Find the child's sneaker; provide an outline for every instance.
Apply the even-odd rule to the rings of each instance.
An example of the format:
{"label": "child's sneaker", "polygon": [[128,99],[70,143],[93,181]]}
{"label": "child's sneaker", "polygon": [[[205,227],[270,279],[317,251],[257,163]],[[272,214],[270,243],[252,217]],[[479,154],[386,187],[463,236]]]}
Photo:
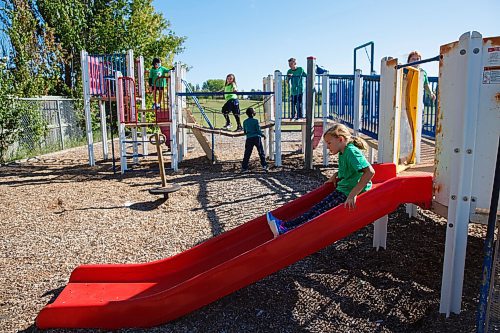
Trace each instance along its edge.
{"label": "child's sneaker", "polygon": [[275,237],[276,237],[287,232],[288,230],[287,228],[282,225],[282,221],[279,219],[273,216],[271,212],[267,212],[266,216],[270,228],[274,236]]}
{"label": "child's sneaker", "polygon": [[243,131],[243,128],[240,126],[238,126],[236,130],[237,131]]}
{"label": "child's sneaker", "polygon": [[268,167],[266,164],[264,167],[263,165],[263,169],[266,173],[268,171]]}
{"label": "child's sneaker", "polygon": [[223,126],[223,129],[228,129],[232,128],[232,125],[230,124],[225,124],[227,125]]}

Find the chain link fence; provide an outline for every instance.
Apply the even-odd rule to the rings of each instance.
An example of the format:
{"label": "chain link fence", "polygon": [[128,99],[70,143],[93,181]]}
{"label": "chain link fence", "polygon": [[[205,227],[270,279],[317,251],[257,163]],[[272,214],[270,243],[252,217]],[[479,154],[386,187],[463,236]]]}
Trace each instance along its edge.
{"label": "chain link fence", "polygon": [[85,144],[86,142],[83,108],[83,102],[80,100],[54,96],[46,96],[38,98],[17,98],[13,100],[13,107],[22,110],[20,122],[21,126],[19,132],[17,140],[11,145],[7,151],[7,160],[14,160],[32,157],[41,154],[50,153]]}

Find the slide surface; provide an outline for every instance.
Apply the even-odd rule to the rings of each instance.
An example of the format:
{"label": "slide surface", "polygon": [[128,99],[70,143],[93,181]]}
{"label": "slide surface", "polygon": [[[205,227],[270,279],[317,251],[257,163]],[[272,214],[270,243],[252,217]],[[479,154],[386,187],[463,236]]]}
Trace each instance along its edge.
{"label": "slide surface", "polygon": [[[395,164],[374,165],[376,172],[373,189],[358,196],[357,209],[350,211],[341,205],[283,235],[274,239],[264,216],[259,217],[177,255],[158,261],[140,264],[102,265],[85,265],[77,267],[72,273],[68,284],[54,302],[44,307],[36,318],[36,325],[40,328],[91,328],[114,329],[132,327],[151,327],[176,319],[237,290],[255,282],[327,246],[393,211],[402,203],[414,203],[429,209],[432,197],[432,175],[396,177]],[[334,189],[331,184],[327,184],[273,211],[278,218],[287,219],[297,216],[319,201]]]}

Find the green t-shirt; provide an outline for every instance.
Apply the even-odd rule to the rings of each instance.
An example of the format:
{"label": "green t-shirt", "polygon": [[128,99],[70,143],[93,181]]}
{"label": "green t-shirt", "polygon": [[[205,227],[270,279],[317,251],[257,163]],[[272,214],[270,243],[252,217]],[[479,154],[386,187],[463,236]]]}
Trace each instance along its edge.
{"label": "green t-shirt", "polygon": [[291,90],[290,88],[291,95],[299,95],[303,93],[303,77],[304,77],[308,76],[302,67],[296,67],[296,69],[295,70],[289,69],[287,72],[287,76],[291,75],[293,76],[288,78],[289,81],[291,85]]}
{"label": "green t-shirt", "polygon": [[[347,196],[358,183],[363,174],[362,170],[370,165],[359,148],[358,148],[351,142],[346,147],[343,153],[339,153],[338,161],[339,167],[337,177],[340,179],[337,184],[337,190],[343,193]],[[361,193],[370,189],[372,185],[371,180],[361,192]]]}
{"label": "green t-shirt", "polygon": [[[232,84],[226,85],[224,87],[224,92],[233,92],[237,87],[234,83],[230,83]],[[224,96],[225,100],[236,99],[237,99],[237,95],[235,94],[225,94]]]}
{"label": "green t-shirt", "polygon": [[424,86],[424,94],[429,96],[430,97],[432,93],[432,92],[428,78],[428,76],[425,70],[421,69],[421,73],[423,73],[424,79],[423,78]]}
{"label": "green t-shirt", "polygon": [[149,82],[150,86],[163,87],[167,86],[166,85],[166,79],[161,79],[157,80],[158,77],[162,76],[166,76],[169,72],[170,70],[162,66],[160,66],[160,67],[156,69],[157,68],[152,67],[149,72]]}
{"label": "green t-shirt", "polygon": [[243,125],[244,133],[246,134],[246,138],[257,137],[262,137],[263,135],[258,120],[254,118],[246,118],[248,119],[244,120]]}

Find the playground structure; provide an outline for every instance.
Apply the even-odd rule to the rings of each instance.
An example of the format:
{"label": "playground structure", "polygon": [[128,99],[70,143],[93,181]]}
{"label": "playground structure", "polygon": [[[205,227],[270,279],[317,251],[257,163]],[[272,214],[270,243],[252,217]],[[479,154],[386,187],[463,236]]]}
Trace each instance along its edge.
{"label": "playground structure", "polygon": [[[157,127],[167,138],[166,144],[170,149],[172,170],[177,170],[179,161],[187,152],[187,132],[177,126],[178,121],[184,121],[183,113],[178,111],[182,108],[183,98],[176,99],[174,91],[182,91],[182,85],[176,74],[183,75],[185,68],[181,63],[177,63],[174,70],[170,72],[168,77],[158,78],[166,81],[165,93],[158,109],[146,109],[145,68],[142,55],[134,60],[133,52],[129,50],[126,54],[104,55],[89,55],[84,49],[81,53],[83,87],[84,91],[84,106],[88,148],[89,162],[91,166],[95,165],[91,110],[91,102],[98,101],[100,116],[100,125],[103,149],[103,159],[108,159],[108,139],[105,102],[108,102],[111,125],[116,122],[119,135],[119,155],[121,174],[128,170],[128,159],[132,158],[134,163],[139,163],[139,157],[144,157],[148,155],[148,132]],[[156,105],[159,96],[158,91],[154,88],[153,99]],[[113,150],[113,164],[116,158]],[[146,114],[153,114],[149,118]],[[142,149],[139,154],[139,145]]]}
{"label": "playground structure", "polygon": [[[37,325],[42,328],[57,327],[89,327],[112,328],[156,325],[179,317],[262,278],[320,249],[366,225],[374,222],[374,247],[386,247],[387,220],[384,216],[395,209],[400,203],[413,203],[434,211],[448,219],[443,270],[440,313],[460,313],[461,295],[469,221],[485,223],[484,215],[492,198],[491,189],[500,127],[498,120],[499,84],[489,72],[498,71],[496,62],[500,51],[500,37],[484,38],[477,32],[463,34],[457,42],[441,46],[439,59],[440,65],[440,84],[439,105],[436,129],[436,152],[434,173],[397,176],[396,172],[418,165],[422,107],[422,78],[419,71],[399,65],[397,59],[383,58],[381,64],[380,87],[380,113],[378,119],[378,163],[374,189],[359,196],[359,209],[351,215],[342,207],[338,207],[274,240],[263,216],[259,217],[187,251],[161,261],[142,265],[106,265],[82,266],[75,269],[68,285],[54,302],[43,309],[37,319]],[[280,218],[287,219],[300,214],[332,190],[326,185],[272,212]],[[313,90],[309,89],[309,97],[306,101],[306,154],[311,151],[314,131]],[[362,133],[365,114],[358,118],[363,105],[357,102],[361,93],[354,93],[353,107],[359,109],[352,121],[355,132]],[[329,84],[324,82],[323,101],[330,99]],[[275,84],[276,109],[279,116],[279,84]],[[314,58],[308,58],[308,68],[314,68]],[[359,88],[363,86],[361,73],[357,71]],[[273,133],[279,135],[279,117]],[[84,297],[90,293],[96,298],[90,301]],[[309,77],[308,88],[315,82]],[[276,159],[280,148],[276,146]]]}

